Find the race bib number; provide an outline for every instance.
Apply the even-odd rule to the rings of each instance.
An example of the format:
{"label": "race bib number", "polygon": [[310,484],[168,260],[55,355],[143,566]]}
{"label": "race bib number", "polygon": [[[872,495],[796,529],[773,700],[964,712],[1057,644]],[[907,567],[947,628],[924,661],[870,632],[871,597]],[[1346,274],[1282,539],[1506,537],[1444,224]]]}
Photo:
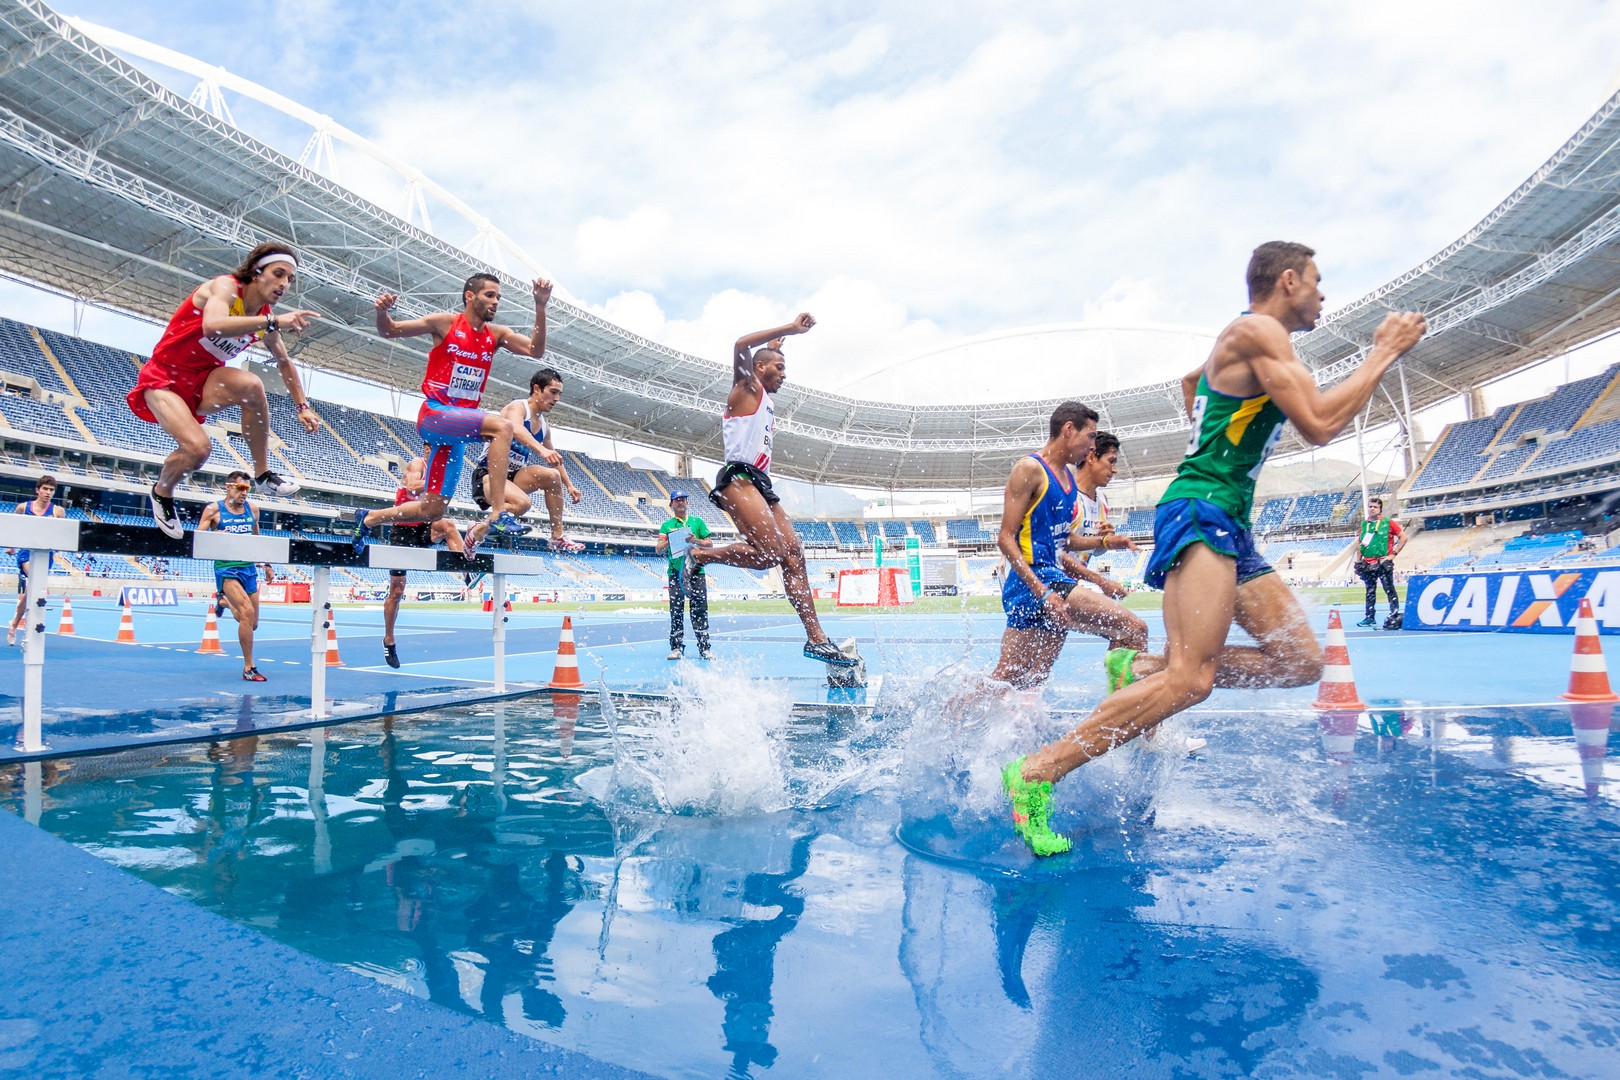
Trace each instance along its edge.
{"label": "race bib number", "polygon": [[260,339],[257,332],[239,337],[229,337],[217,334],[208,334],[201,337],[200,344],[205,352],[224,363],[228,363],[241,353],[254,345]]}
{"label": "race bib number", "polygon": [[463,363],[455,363],[447,388],[447,395],[453,398],[477,402],[481,397],[485,379],[485,368]]}

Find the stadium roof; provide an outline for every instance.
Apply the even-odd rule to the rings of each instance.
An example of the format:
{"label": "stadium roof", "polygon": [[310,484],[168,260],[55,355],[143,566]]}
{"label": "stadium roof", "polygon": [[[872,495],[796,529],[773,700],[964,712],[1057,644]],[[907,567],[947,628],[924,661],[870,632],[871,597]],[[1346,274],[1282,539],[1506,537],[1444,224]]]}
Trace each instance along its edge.
{"label": "stadium roof", "polygon": [[[303,255],[298,302],[326,316],[296,349],[302,362],[412,392],[420,380],[426,341],[382,342],[372,330],[372,300],[379,291],[400,291],[403,316],[460,306],[459,283],[485,266],[468,253],[413,226],[173,94],[33,0],[0,0],[0,185],[0,271],[91,301],[161,321],[200,279],[227,271],[260,239],[290,240]],[[1295,344],[1322,383],[1334,382],[1357,364],[1386,310],[1415,308],[1429,314],[1431,333],[1402,365],[1404,380],[1387,379],[1368,416],[1373,425],[1437,402],[1620,327],[1620,99],[1616,94],[1548,161],[1466,235],[1406,274],[1332,314]],[[973,488],[999,484],[1012,457],[1040,442],[1054,399],[1007,404],[903,405],[857,399],[790,385],[780,394],[773,471],[805,480],[878,487]],[[627,331],[571,303],[553,300],[548,360],[569,376],[560,425],[709,458],[720,457],[718,415],[730,382],[729,362],[687,355]],[[1087,397],[1127,443],[1126,477],[1163,475],[1178,462],[1186,440],[1179,383],[1159,383]],[[500,353],[490,395],[523,394],[533,364]],[[528,284],[507,277],[506,293],[524,311]]]}

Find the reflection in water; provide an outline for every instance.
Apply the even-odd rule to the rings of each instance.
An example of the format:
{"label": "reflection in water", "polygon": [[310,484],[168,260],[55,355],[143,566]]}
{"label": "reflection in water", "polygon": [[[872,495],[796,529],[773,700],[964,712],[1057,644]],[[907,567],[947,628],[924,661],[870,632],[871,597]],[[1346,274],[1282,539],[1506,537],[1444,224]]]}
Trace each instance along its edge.
{"label": "reflection in water", "polygon": [[[1143,1072],[1194,1076],[1513,1072],[1603,1075],[1620,1022],[1611,976],[1619,964],[1620,875],[1611,840],[1620,821],[1603,774],[1612,708],[1510,717],[1403,710],[1215,724],[1217,748],[1191,764],[1128,754],[1082,789],[1092,821],[1068,861],[1039,866],[1005,856],[1003,832],[973,834],[975,814],[944,809],[942,795],[980,800],[975,750],[933,759],[931,734],[845,706],[829,717],[783,716],[771,732],[621,732],[641,754],[674,750],[646,768],[682,812],[612,799],[609,735],[589,701],[569,731],[546,702],[469,708],[450,718],[391,720],[0,769],[0,796],[10,808],[148,879],[309,952],[464,1013],[661,1075],[1062,1075]],[[726,751],[741,744],[748,802],[731,818],[704,785],[726,783]],[[898,845],[903,803],[928,810],[928,858]],[[999,740],[1005,732],[976,720],[964,730]],[[930,760],[967,766],[928,777]]]}

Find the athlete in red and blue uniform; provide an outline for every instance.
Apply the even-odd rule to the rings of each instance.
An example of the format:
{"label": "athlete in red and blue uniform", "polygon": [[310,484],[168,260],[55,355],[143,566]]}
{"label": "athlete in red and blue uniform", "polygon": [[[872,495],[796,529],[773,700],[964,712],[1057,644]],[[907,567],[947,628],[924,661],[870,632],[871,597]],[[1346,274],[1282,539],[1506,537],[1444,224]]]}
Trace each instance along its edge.
{"label": "athlete in red and blue uniform", "polygon": [[537,359],[544,355],[547,329],[546,312],[553,286],[546,278],[533,281],[535,320],[531,335],[525,336],[492,321],[502,300],[499,280],[490,274],[474,274],[463,286],[464,311],[440,312],[401,322],[390,317],[398,294],[384,293],[374,302],[378,335],[390,339],[429,335],[434,338],[421,388],[424,398],[416,423],[427,448],[427,478],[421,498],[392,508],[354,511],[356,551],[363,549],[371,530],[388,523],[433,522],[443,518],[459,481],[465,445],[487,440],[491,495],[489,518],[469,528],[464,546],[470,555],[491,529],[516,536],[530,531],[506,510],[505,485],[513,434],[513,423],[501,414],[479,409],[496,351],[501,348]]}

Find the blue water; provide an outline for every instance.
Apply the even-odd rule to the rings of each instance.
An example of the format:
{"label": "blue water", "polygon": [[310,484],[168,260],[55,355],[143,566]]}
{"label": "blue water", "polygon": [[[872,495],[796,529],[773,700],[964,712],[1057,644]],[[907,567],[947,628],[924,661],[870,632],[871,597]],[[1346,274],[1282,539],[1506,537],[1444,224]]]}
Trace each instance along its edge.
{"label": "blue water", "polygon": [[[1000,826],[992,772],[1004,753],[1072,721],[1028,700],[975,711],[952,706],[971,685],[950,676],[886,686],[874,709],[808,709],[722,672],[683,680],[673,703],[579,704],[577,719],[556,715],[546,699],[331,728],[45,763],[37,816],[41,826],[154,883],[303,950],[465,1013],[610,1061],[669,1076],[1313,1075],[1613,1076],[1620,1051],[1620,808],[1603,769],[1617,743],[1610,709],[1421,707],[1321,718],[1295,700],[1221,694],[1165,734],[1160,753],[1130,746],[1061,784],[1059,826],[1077,834],[1073,853],[1036,865]],[[22,770],[0,770],[9,810],[30,812]],[[1190,758],[1173,741],[1192,732],[1210,744]]]}

